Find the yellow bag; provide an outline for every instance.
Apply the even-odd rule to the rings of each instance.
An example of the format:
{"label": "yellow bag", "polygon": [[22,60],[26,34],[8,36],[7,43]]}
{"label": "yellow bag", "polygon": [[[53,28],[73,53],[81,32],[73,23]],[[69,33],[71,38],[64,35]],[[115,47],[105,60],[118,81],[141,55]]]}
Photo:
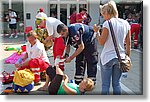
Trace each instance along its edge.
{"label": "yellow bag", "polygon": [[25,70],[20,70],[15,72],[13,81],[14,83],[15,84],[20,86],[23,87],[27,85],[32,83],[34,79],[34,74],[28,69],[23,69]]}

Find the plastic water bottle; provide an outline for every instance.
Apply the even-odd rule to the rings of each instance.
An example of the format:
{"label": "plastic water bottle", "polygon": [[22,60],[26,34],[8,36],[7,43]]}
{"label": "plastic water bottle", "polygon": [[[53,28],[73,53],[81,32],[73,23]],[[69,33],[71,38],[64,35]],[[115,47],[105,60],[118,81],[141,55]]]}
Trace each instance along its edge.
{"label": "plastic water bottle", "polygon": [[123,78],[127,78],[128,74],[127,72],[123,72],[122,75]]}

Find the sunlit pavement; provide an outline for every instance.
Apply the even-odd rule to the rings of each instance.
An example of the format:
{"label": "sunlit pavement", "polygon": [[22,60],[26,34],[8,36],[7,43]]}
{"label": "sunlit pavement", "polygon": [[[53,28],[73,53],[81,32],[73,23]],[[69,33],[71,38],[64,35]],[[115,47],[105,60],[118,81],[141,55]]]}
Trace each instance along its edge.
{"label": "sunlit pavement", "polygon": [[[142,56],[143,54],[141,50],[137,49],[132,49],[131,53],[132,67],[132,68],[128,74],[127,78],[122,78],[121,84],[122,90],[122,94],[126,94],[139,95],[143,93],[143,69],[142,60],[143,62]],[[15,69],[14,65],[8,64],[4,64],[4,60],[11,55],[15,51],[4,51],[4,48],[7,46],[20,46],[24,44],[25,44],[24,35],[22,34],[23,35],[19,35],[19,37],[17,39],[13,38],[8,38],[8,36],[4,37],[5,36],[0,36],[1,42],[0,49],[1,47],[1,52],[0,63],[1,61],[0,68],[0,73],[5,70],[6,71],[10,73],[15,70]],[[92,95],[97,94],[95,95],[100,95],[101,89],[101,84],[100,67],[98,62],[98,65],[97,82],[93,91],[85,93],[87,94],[91,94]],[[72,60],[72,62],[68,64],[65,64],[65,73],[68,75],[70,79],[73,79],[75,70],[75,60]],[[33,90],[28,94],[48,94],[47,92],[35,91],[45,83],[43,82],[41,82],[41,85],[37,86],[35,86]],[[9,86],[11,86],[11,84],[4,85],[0,84],[0,92],[1,94],[3,90]],[[102,50],[102,46],[98,45],[98,46],[99,56]],[[51,64],[53,64],[53,57],[49,57]],[[74,48],[71,48],[71,54],[74,50]],[[110,89],[112,93],[112,86]],[[86,74],[85,72],[85,76],[86,78]]]}

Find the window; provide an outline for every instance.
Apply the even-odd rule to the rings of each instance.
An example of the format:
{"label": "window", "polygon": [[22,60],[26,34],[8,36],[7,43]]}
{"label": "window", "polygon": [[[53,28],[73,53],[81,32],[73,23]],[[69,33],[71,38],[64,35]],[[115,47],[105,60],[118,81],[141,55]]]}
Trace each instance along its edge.
{"label": "window", "polygon": [[57,18],[57,4],[50,4],[50,17],[54,17]]}

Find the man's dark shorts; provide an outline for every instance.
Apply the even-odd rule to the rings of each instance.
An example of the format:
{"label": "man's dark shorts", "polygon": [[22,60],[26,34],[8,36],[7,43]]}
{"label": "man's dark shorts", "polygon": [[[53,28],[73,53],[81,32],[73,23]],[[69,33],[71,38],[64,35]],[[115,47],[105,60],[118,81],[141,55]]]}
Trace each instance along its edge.
{"label": "man's dark shorts", "polygon": [[12,29],[16,29],[17,28],[17,24],[16,23],[14,24],[9,24],[9,28]]}

